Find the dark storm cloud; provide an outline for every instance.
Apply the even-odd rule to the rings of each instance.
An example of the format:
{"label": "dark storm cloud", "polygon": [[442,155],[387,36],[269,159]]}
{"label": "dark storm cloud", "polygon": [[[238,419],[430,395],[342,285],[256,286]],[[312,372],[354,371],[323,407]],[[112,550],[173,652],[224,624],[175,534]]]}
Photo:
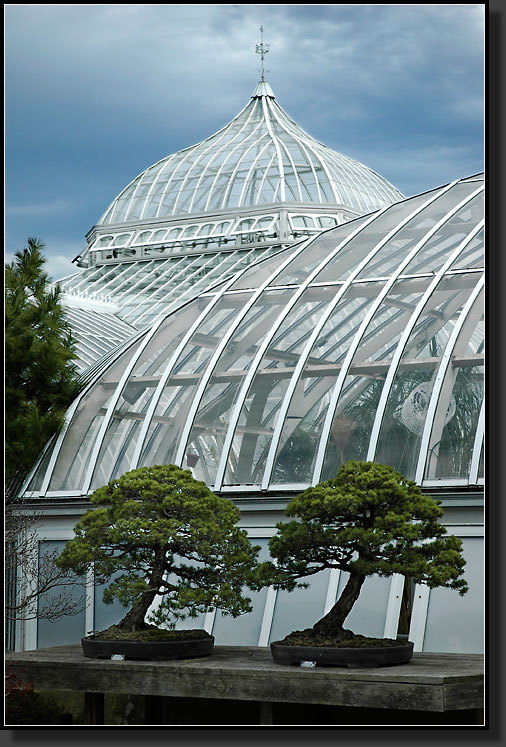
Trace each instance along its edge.
{"label": "dark storm cloud", "polygon": [[52,259],[55,275],[72,270],[68,262],[84,245],[84,236],[123,187],[150,164],[177,150],[202,140],[230,121],[247,102],[259,77],[260,58],[254,52],[262,23],[270,50],[266,57],[267,77],[280,104],[304,129],[326,145],[370,166],[409,196],[483,169],[483,5],[133,5],[6,5],[6,174],[7,245],[10,250],[20,248],[28,235],[43,236]]}

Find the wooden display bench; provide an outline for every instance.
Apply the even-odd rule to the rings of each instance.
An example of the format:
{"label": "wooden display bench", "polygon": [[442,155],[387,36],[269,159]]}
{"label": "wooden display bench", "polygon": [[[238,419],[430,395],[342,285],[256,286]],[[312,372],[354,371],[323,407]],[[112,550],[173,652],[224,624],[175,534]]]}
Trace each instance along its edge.
{"label": "wooden display bench", "polygon": [[[409,720],[409,714],[425,715],[423,723],[455,725],[471,724],[484,725],[483,696],[484,684],[483,655],[415,653],[409,663],[396,666],[367,669],[283,666],[274,663],[269,648],[215,646],[213,654],[202,658],[172,661],[97,660],[85,658],[79,644],[6,654],[6,669],[15,673],[22,681],[33,682],[35,689],[85,692],[85,710],[88,725],[104,724],[104,693],[145,695],[145,724],[176,724],[192,726],[206,718],[204,708],[199,716],[195,703],[221,703],[233,714],[235,702],[253,708],[245,718],[248,725],[280,725],[313,724],[311,713],[324,711],[331,714],[329,723],[338,726],[374,723],[383,714],[382,724],[417,723]],[[216,721],[203,721],[208,725],[223,724],[223,715]]]}

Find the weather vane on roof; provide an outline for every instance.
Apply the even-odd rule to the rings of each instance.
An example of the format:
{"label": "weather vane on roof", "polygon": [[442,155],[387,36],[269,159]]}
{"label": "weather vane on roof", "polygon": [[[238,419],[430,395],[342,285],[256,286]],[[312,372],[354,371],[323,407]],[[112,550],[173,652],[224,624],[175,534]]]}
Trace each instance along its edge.
{"label": "weather vane on roof", "polygon": [[261,62],[262,66],[260,71],[261,73],[261,80],[264,81],[264,74],[270,70],[264,70],[264,60],[265,56],[269,50],[269,44],[264,44],[263,39],[263,34],[264,30],[263,26],[260,27],[261,37],[261,43],[256,45],[256,53],[261,54]]}

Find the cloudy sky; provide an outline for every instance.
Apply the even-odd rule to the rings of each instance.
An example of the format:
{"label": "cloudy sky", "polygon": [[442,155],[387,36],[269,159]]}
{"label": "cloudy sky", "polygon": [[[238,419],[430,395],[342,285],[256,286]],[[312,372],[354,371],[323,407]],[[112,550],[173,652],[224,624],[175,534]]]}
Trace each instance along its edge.
{"label": "cloudy sky", "polygon": [[33,235],[45,241],[49,273],[57,280],[76,269],[70,262],[85,246],[85,235],[120,191],[141,171],[167,155],[203,140],[229,122],[247,102],[260,78],[260,57],[254,53],[264,26],[264,41],[271,46],[266,57],[267,77],[282,108],[315,139],[377,171],[408,196],[483,170],[484,4],[375,5],[136,5],[45,5],[5,5],[5,163],[7,260]]}

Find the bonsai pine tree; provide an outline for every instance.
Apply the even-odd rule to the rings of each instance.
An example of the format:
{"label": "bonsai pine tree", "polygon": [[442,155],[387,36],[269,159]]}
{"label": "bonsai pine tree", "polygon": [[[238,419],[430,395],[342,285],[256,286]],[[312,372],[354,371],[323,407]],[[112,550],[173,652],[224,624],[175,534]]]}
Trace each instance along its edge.
{"label": "bonsai pine tree", "polygon": [[418,486],[390,467],[372,462],[359,462],[350,460],[341,467],[336,477],[307,489],[289,502],[285,513],[296,519],[277,525],[278,533],[270,541],[270,554],[278,563],[263,563],[257,568],[260,585],[272,584],[276,588],[290,591],[297,587],[307,586],[307,582],[299,583],[298,579],[313,575],[324,569],[338,569],[349,573],[349,578],[338,600],[328,613],[313,626],[311,633],[338,639],[349,636],[343,625],[359,595],[366,577],[375,574],[382,576],[401,574],[430,587],[446,587],[457,590],[462,595],[469,589],[461,576],[465,561],[461,554],[462,543],[457,537],[448,535],[438,520],[443,514],[438,501],[422,493]]}
{"label": "bonsai pine tree", "polygon": [[104,592],[104,601],[109,604],[115,598],[130,609],[116,627],[122,631],[139,631],[150,627],[145,621],[146,613],[157,595],[161,597],[160,607],[150,618],[154,623],[172,622],[218,607],[235,617],[251,609],[250,600],[242,595],[242,589],[255,566],[258,547],[250,545],[246,533],[236,526],[240,511],[229,500],[216,496],[201,482],[194,479],[189,471],[173,465],[145,467],[131,471],[94,492],[89,500],[97,507],[88,511],[75,527],[75,537],[67,543],[58,560],[60,566],[82,574],[92,566],[96,583],[103,584],[114,578]]}

